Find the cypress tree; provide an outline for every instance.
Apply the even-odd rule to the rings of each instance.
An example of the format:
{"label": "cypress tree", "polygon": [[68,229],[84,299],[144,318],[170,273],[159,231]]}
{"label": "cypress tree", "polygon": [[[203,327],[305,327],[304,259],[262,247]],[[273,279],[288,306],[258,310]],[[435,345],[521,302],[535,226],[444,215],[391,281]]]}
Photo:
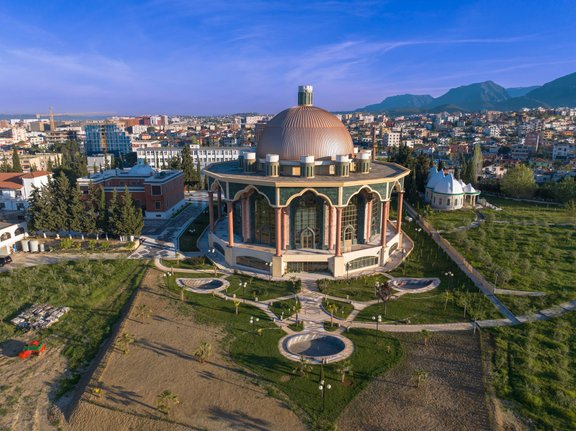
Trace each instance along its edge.
{"label": "cypress tree", "polygon": [[115,228],[115,232],[117,235],[136,236],[141,233],[143,226],[143,218],[142,213],[139,209],[135,207],[132,197],[127,187],[125,188],[121,201],[117,207],[116,214],[117,214]]}
{"label": "cypress tree", "polygon": [[85,208],[81,200],[81,193],[78,187],[70,187],[68,203],[68,210],[67,225],[66,227],[69,233],[72,231],[77,232],[83,232],[84,218],[87,217],[86,213]]}
{"label": "cypress tree", "polygon": [[29,200],[29,205],[27,210],[28,222],[28,227],[31,232],[40,231],[44,232],[52,229],[50,218],[52,213],[52,205],[51,188],[49,185],[45,185],[39,188],[34,187]]}
{"label": "cypress tree", "polygon": [[67,229],[69,216],[68,211],[68,204],[70,196],[70,182],[64,173],[60,171],[59,175],[48,184],[50,184],[51,192],[52,208],[50,220],[50,230],[57,232]]}
{"label": "cypress tree", "polygon": [[187,188],[188,192],[190,188],[195,182],[195,171],[192,157],[191,155],[189,146],[185,145],[181,153],[182,157],[182,168],[184,175],[184,183]]}
{"label": "cypress tree", "polygon": [[121,232],[121,228],[118,216],[118,199],[117,192],[118,191],[114,190],[106,212],[106,232],[110,232],[117,235],[120,230]]}
{"label": "cypress tree", "polygon": [[12,160],[12,172],[15,172],[19,173],[23,172],[23,168],[22,168],[18,152],[16,147],[13,147]]}
{"label": "cypress tree", "polygon": [[472,182],[475,186],[478,182],[478,177],[482,174],[483,160],[480,144],[476,144],[475,146],[473,155],[469,161],[468,166],[468,173],[470,178],[470,182]]}

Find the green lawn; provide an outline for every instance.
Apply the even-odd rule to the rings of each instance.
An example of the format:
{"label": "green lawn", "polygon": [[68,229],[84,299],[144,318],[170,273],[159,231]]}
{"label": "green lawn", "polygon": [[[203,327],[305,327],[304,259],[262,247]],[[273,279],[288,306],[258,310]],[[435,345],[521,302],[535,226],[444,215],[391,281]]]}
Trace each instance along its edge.
{"label": "green lawn", "polygon": [[276,301],[270,305],[270,310],[279,318],[287,318],[291,316],[300,310],[301,306],[297,299],[287,299],[289,300]]}
{"label": "green lawn", "polygon": [[475,220],[475,213],[473,209],[462,209],[457,211],[440,211],[434,210],[425,218],[438,230],[449,231],[456,228],[467,226]]}
{"label": "green lawn", "polygon": [[333,313],[335,317],[342,319],[346,319],[354,309],[353,305],[347,302],[342,301],[338,301],[330,299],[324,299],[322,302],[324,309],[330,313],[330,305],[333,304],[336,306],[335,312]]}
{"label": "green lawn", "polygon": [[384,276],[385,275],[377,274],[376,275],[364,276],[339,280],[320,279],[317,283],[320,291],[324,294],[337,297],[359,301],[368,301],[376,299],[375,289],[376,283],[384,283],[389,279]]}
{"label": "green lawn", "polygon": [[487,331],[489,338],[484,340],[484,346],[493,345],[494,349],[488,349],[492,365],[492,381],[498,396],[512,402],[512,406],[523,416],[528,419],[535,430],[576,430],[576,330],[576,313],[568,313],[567,315],[547,321],[542,321],[516,327],[496,328]]}
{"label": "green lawn", "polygon": [[[284,358],[279,352],[277,346],[278,341],[284,334],[261,310],[245,305],[241,305],[237,316],[232,301],[227,301],[207,295],[197,295],[186,293],[186,304],[180,305],[199,323],[221,325],[227,333],[224,343],[233,359],[239,364],[257,373],[261,384],[268,388],[268,394],[285,400],[315,430],[333,429],[333,425],[343,409],[374,377],[384,372],[399,362],[403,355],[403,351],[399,341],[393,337],[370,330],[352,330],[346,334],[355,344],[355,350],[351,359],[353,370],[353,376],[347,378],[346,384],[340,383],[337,365],[324,365],[324,379],[333,386],[326,398],[326,409],[322,411],[322,401],[318,387],[321,374],[321,366],[315,365],[306,377],[301,377],[294,371],[298,364]],[[258,317],[257,327],[250,324],[250,317]],[[175,291],[175,285],[171,276],[168,281],[171,288]],[[261,335],[257,335],[258,328],[262,330]]]}
{"label": "green lawn", "polygon": [[165,266],[172,268],[181,269],[187,269],[198,270],[213,269],[214,266],[206,257],[202,256],[200,257],[196,257],[181,259],[161,259],[161,263]]}
{"label": "green lawn", "polygon": [[179,237],[179,250],[185,252],[194,251],[198,251],[197,242],[198,239],[202,233],[210,223],[208,209],[206,208],[203,212],[198,215],[187,227],[183,234]]}
{"label": "green lawn", "polygon": [[490,281],[500,288],[519,290],[545,291],[548,296],[541,298],[530,298],[501,295],[500,299],[515,313],[524,313],[532,310],[549,306],[567,300],[576,299],[576,290],[573,283],[576,278],[576,215],[564,208],[516,202],[509,200],[489,198],[490,201],[502,208],[502,211],[483,210],[486,214],[488,220],[477,229],[445,235],[448,240]]}
{"label": "green lawn", "polygon": [[[230,284],[230,286],[227,292],[229,296],[235,295],[240,298],[249,299],[253,300],[256,296],[260,300],[267,300],[297,293],[296,289],[298,284],[290,281],[272,281],[240,275],[232,275],[227,278]],[[246,283],[246,287],[244,287],[244,283]]]}
{"label": "green lawn", "polygon": [[[386,316],[385,320],[418,323],[435,323],[465,321],[471,318],[482,319],[502,317],[486,297],[480,293],[470,280],[424,231],[419,229],[415,222],[403,224],[403,230],[414,240],[415,246],[413,251],[403,263],[389,274],[397,277],[438,278],[442,281],[438,288],[422,294],[409,294],[402,296],[399,300],[388,303],[384,313],[384,304],[372,305],[361,312],[357,318],[361,320],[371,320],[374,315]],[[375,283],[389,280],[381,274],[369,276],[363,276],[353,279],[333,281],[327,280],[319,280],[319,287],[322,292],[334,296],[356,300],[365,301],[377,299],[375,292]],[[464,304],[468,310],[464,318]],[[448,291],[448,301],[446,306],[446,295]]]}
{"label": "green lawn", "polygon": [[14,336],[17,330],[9,321],[22,310],[33,304],[47,303],[54,306],[67,306],[72,309],[58,323],[47,329],[38,331],[36,336],[48,344],[48,348],[63,344],[62,354],[67,358],[70,376],[59,390],[59,394],[70,388],[71,383],[78,381],[80,370],[84,368],[94,356],[104,339],[109,335],[114,324],[118,319],[121,309],[140,282],[147,267],[142,261],[120,259],[111,261],[80,260],[20,269],[0,274],[0,342]]}
{"label": "green lawn", "polygon": [[[468,314],[464,316],[462,307],[458,306],[456,302],[452,299],[447,302],[445,295],[437,294],[432,291],[419,294],[405,294],[398,299],[389,301],[387,304],[381,303],[372,305],[366,308],[359,313],[356,319],[360,321],[374,321],[371,317],[380,315],[384,323],[402,323],[411,324],[463,322],[469,319]],[[471,300],[484,302],[484,295],[480,293],[470,293]]]}

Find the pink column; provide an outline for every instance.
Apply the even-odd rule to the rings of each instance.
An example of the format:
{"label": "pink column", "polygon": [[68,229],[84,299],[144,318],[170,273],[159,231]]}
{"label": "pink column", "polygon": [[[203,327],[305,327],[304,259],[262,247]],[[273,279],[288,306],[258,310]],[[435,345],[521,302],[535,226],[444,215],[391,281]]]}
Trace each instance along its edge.
{"label": "pink column", "polygon": [[371,225],[371,220],[372,210],[373,200],[369,200],[366,202],[365,209],[365,243],[369,243],[370,239]]}
{"label": "pink column", "polygon": [[228,223],[229,248],[230,247],[234,247],[234,239],[233,218],[233,202],[228,200],[227,204],[228,214],[227,213]]}
{"label": "pink column", "polygon": [[274,209],[275,213],[275,233],[276,239],[275,237],[276,247],[276,256],[281,256],[281,234],[282,230],[281,215],[281,208],[276,208]]}
{"label": "pink column", "polygon": [[382,203],[382,207],[381,228],[381,246],[384,247],[386,246],[387,226],[389,215],[390,201],[387,201]]}
{"label": "pink column", "polygon": [[282,247],[284,250],[288,249],[289,231],[287,212],[287,208],[282,208]]}
{"label": "pink column", "polygon": [[342,222],[342,208],[338,207],[336,207],[336,246],[335,255],[338,256],[342,256],[341,248],[342,230],[341,232]]}
{"label": "pink column", "polygon": [[328,234],[328,246],[329,250],[335,249],[334,248],[334,231],[333,227],[334,223],[334,207],[330,206],[328,206],[329,213]]}
{"label": "pink column", "polygon": [[209,207],[208,205],[209,210],[210,230],[210,232],[214,233],[214,207],[213,209],[214,200],[213,196],[214,194],[211,190],[209,193],[208,191],[209,203]]}
{"label": "pink column", "polygon": [[402,191],[398,193],[398,211],[397,226],[397,230],[400,235],[401,233],[402,217],[403,201],[404,191]]}

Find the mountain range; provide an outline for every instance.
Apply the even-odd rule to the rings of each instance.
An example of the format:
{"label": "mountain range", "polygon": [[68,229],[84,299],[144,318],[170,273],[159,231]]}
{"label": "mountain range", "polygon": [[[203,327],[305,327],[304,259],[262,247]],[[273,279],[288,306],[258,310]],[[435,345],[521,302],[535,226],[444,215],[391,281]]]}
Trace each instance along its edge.
{"label": "mountain range", "polygon": [[576,107],[576,72],[559,78],[540,86],[505,88],[492,81],[471,84],[453,88],[444,94],[436,98],[429,95],[420,95],[406,94],[388,97],[379,103],[370,105],[356,110],[356,112],[367,112],[378,113],[385,112],[408,113],[433,112],[454,112],[458,111],[471,112],[486,110],[495,110],[504,111],[538,107],[550,108],[555,107]]}

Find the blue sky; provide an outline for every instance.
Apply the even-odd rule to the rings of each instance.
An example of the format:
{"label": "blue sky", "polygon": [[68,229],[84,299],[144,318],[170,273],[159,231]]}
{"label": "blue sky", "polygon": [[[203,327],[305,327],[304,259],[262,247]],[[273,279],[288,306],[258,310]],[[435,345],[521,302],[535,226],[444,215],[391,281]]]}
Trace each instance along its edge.
{"label": "blue sky", "polygon": [[132,114],[159,113],[201,115],[252,111],[273,113],[296,103],[296,85],[309,83],[315,86],[315,104],[331,110],[349,110],[379,101],[390,95],[406,93],[439,95],[455,86],[492,79],[505,87],[540,84],[576,70],[576,2],[571,0],[423,1],[328,0],[324,1],[229,0],[67,1],[6,0],[0,3],[0,113],[23,113],[46,112],[49,105],[59,112],[102,112]]}

